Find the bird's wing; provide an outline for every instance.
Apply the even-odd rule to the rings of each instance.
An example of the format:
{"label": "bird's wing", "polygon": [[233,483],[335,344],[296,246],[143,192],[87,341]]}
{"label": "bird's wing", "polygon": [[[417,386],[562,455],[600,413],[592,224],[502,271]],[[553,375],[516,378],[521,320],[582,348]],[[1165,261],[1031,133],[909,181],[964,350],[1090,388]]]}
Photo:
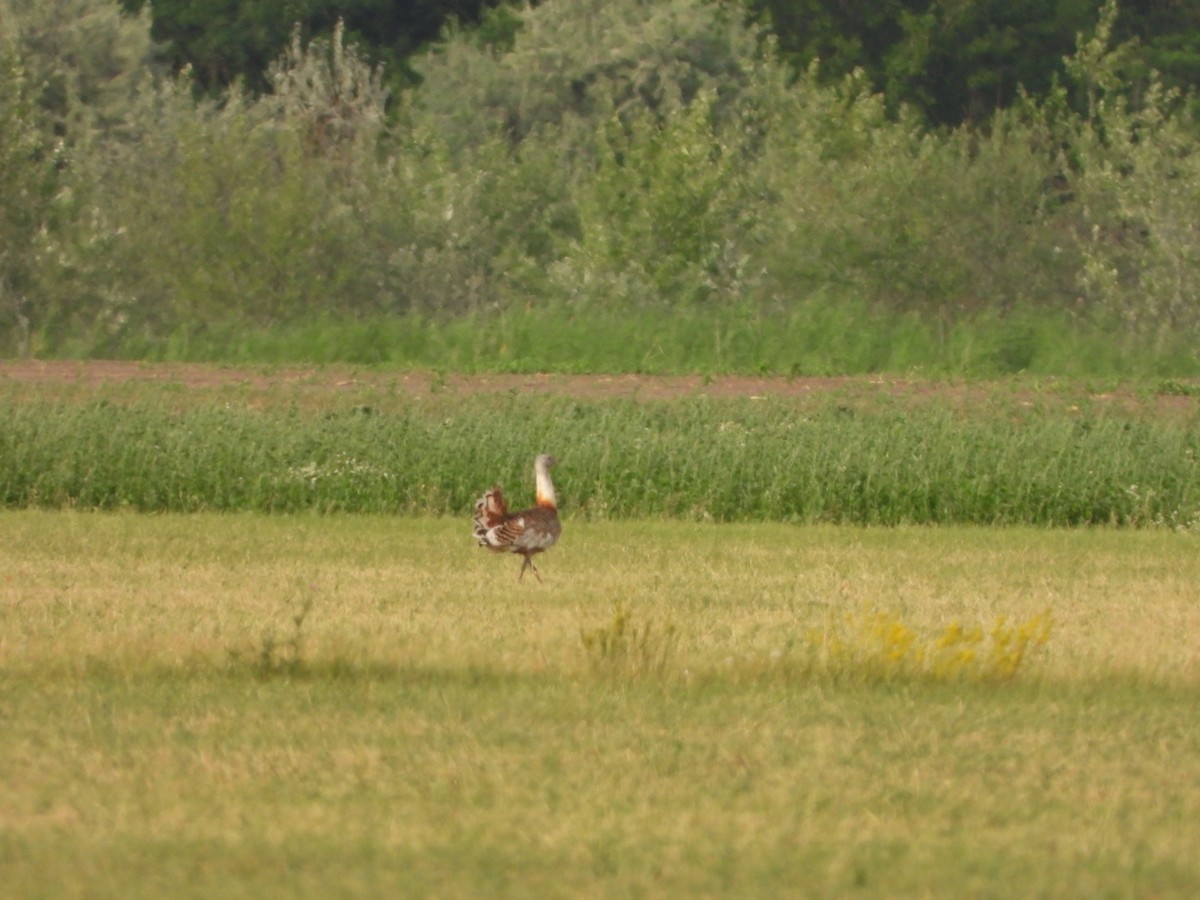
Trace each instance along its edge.
{"label": "bird's wing", "polygon": [[561,532],[561,525],[553,512],[537,508],[510,514],[491,527],[477,532],[480,544],[496,549],[505,549],[517,552],[536,552],[547,549],[556,542]]}
{"label": "bird's wing", "polygon": [[539,506],[517,515],[520,520],[520,534],[515,537],[514,544],[516,549],[538,551],[547,549],[556,542],[561,532],[561,526],[554,511]]}
{"label": "bird's wing", "polygon": [[516,548],[521,546],[528,530],[526,517],[519,514],[508,517],[496,525],[488,529],[480,542],[494,548]]}

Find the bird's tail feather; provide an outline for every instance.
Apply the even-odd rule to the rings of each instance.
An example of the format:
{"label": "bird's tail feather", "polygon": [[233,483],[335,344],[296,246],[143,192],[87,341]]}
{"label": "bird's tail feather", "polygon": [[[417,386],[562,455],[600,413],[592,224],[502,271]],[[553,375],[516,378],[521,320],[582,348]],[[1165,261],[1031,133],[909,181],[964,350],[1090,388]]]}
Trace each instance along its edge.
{"label": "bird's tail feather", "polygon": [[482,543],[486,543],[486,537],[488,530],[499,524],[507,513],[506,505],[500,485],[496,485],[485,493],[475,504],[474,521],[474,536]]}

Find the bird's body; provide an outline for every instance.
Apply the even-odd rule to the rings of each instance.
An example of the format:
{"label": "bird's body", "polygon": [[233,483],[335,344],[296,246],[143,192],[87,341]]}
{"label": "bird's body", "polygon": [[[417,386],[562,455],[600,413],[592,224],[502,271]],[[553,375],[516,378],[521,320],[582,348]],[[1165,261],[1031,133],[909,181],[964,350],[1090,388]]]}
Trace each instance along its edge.
{"label": "bird's body", "polygon": [[535,458],[535,473],[537,490],[535,507],[509,513],[499,484],[485,493],[476,503],[474,517],[474,534],[480,545],[496,552],[509,552],[521,554],[524,558],[519,577],[521,581],[527,566],[541,582],[540,575],[531,557],[550,548],[561,535],[561,525],[558,518],[556,497],[549,471],[556,461],[553,457],[543,454]]}

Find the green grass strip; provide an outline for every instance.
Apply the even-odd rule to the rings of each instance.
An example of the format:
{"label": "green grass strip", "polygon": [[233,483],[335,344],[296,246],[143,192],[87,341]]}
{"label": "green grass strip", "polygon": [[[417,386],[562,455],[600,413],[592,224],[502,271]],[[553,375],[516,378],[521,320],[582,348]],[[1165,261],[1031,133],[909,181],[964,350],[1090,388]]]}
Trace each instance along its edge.
{"label": "green grass strip", "polygon": [[535,452],[554,452],[563,461],[556,473],[565,514],[600,519],[650,516],[722,521],[770,521],[887,524],[906,523],[1192,525],[1200,512],[1197,432],[1179,417],[1116,416],[1100,412],[991,407],[963,411],[944,404],[878,404],[867,410],[830,403],[808,409],[782,399],[583,400],[507,393],[429,401],[401,400],[380,411],[360,405],[314,411],[211,401],[180,404],[165,393],[126,401],[29,399],[0,407],[0,503],[10,507],[132,508],[143,511],[228,510],[464,514],[482,490],[499,480],[518,504],[532,495],[530,465]]}

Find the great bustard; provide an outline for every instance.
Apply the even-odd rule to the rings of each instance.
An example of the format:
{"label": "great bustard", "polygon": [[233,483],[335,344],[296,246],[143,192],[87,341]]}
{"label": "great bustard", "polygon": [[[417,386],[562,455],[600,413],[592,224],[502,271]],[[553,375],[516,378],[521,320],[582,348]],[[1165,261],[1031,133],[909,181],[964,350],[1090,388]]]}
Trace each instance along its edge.
{"label": "great bustard", "polygon": [[474,534],[480,545],[496,552],[520,553],[524,558],[519,577],[521,581],[527,566],[541,582],[540,574],[531,557],[550,548],[558,539],[561,533],[561,525],[558,518],[556,497],[549,470],[556,464],[556,458],[542,453],[535,458],[536,504],[532,508],[508,513],[501,486],[497,485],[486,492],[476,503],[474,517]]}

